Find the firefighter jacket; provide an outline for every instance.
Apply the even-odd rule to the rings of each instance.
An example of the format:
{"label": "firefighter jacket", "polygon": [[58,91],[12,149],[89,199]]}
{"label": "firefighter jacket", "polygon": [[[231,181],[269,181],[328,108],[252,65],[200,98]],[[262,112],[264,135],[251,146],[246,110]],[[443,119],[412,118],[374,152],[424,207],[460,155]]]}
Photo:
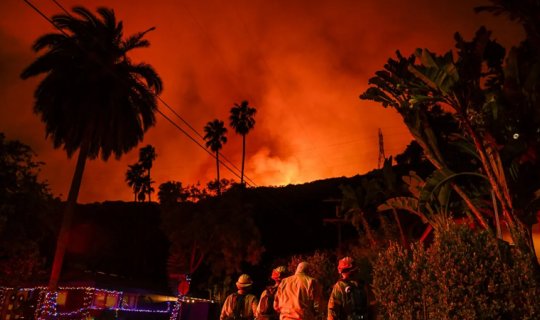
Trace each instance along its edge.
{"label": "firefighter jacket", "polygon": [[256,296],[252,294],[248,294],[232,293],[226,299],[224,303],[221,311],[220,320],[252,320],[255,318],[258,301]]}
{"label": "firefighter jacket", "polygon": [[274,302],[275,295],[277,290],[277,285],[273,286],[268,286],[262,293],[258,304],[257,311],[257,315],[256,320],[279,320],[279,314],[275,311],[273,306]]}
{"label": "firefighter jacket", "polygon": [[356,281],[345,279],[340,279],[334,286],[328,302],[328,316],[327,320],[354,320],[367,319],[367,297],[365,291]]}
{"label": "firefighter jacket", "polygon": [[286,278],[279,285],[274,301],[274,308],[280,315],[280,320],[298,319],[299,320],[311,320],[320,319],[322,304],[322,291],[320,286],[316,280],[302,272],[298,272],[294,275]]}

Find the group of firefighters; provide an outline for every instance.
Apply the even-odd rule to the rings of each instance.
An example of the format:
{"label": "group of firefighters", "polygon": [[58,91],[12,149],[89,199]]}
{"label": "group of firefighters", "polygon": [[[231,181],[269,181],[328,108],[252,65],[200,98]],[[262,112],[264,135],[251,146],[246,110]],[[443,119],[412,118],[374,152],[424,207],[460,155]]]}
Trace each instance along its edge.
{"label": "group of firefighters", "polygon": [[283,265],[272,270],[271,278],[274,280],[275,284],[266,288],[262,293],[260,299],[249,292],[253,283],[249,275],[243,273],[236,282],[237,292],[231,294],[226,298],[221,311],[220,320],[322,320],[323,308],[327,306],[327,320],[353,320],[368,319],[367,311],[368,307],[367,296],[363,286],[355,278],[356,265],[351,257],[346,257],[339,260],[338,267],[340,278],[335,284],[326,306],[324,305],[321,287],[317,280],[309,275],[312,267],[306,262],[299,262],[294,275],[286,277],[286,269]]}

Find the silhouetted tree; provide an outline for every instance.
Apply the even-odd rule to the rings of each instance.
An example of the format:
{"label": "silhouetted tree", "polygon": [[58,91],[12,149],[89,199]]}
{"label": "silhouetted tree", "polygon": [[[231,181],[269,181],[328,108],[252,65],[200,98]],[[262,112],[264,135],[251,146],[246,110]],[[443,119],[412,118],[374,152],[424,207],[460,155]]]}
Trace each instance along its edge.
{"label": "silhouetted tree", "polygon": [[218,180],[209,181],[207,184],[207,188],[206,189],[211,193],[218,194],[218,190],[221,190],[222,193],[227,191],[230,187],[231,188],[234,182],[233,180],[225,179],[220,179],[218,184]]}
{"label": "silhouetted tree", "polygon": [[155,149],[152,145],[148,145],[139,150],[139,163],[141,164],[142,168],[146,170],[148,178],[144,181],[149,185],[144,186],[145,194],[149,195],[148,196],[148,201],[151,202],[151,194],[154,190],[151,186],[152,182],[151,177],[151,169],[153,165],[153,161],[156,159],[157,155]]}
{"label": "silhouetted tree", "polygon": [[242,101],[241,104],[236,104],[231,108],[230,113],[230,125],[234,128],[236,133],[242,135],[242,156],[241,175],[241,179],[240,184],[244,186],[244,173],[246,136],[253,128],[255,124],[255,120],[254,117],[256,113],[256,109],[249,106],[248,101]]}
{"label": "silhouetted tree", "polygon": [[194,273],[202,264],[207,266],[213,275],[221,278],[239,272],[245,263],[254,265],[258,263],[264,250],[259,229],[255,223],[251,209],[242,199],[242,195],[238,192],[227,192],[221,197],[209,197],[196,203],[187,202],[173,207],[162,208],[162,226],[171,243],[169,260],[170,266],[169,272],[178,273]]}
{"label": "silhouetted tree", "polygon": [[30,147],[18,141],[5,139],[4,133],[0,133],[0,282],[4,285],[19,285],[30,280],[44,280],[47,275],[47,257],[53,253],[49,249],[54,243],[58,215],[53,211],[55,208],[52,195],[46,183],[39,181],[38,176],[42,163],[35,160],[35,155]]}
{"label": "silhouetted tree", "polygon": [[141,183],[141,189],[139,193],[138,194],[138,200],[143,203],[146,199],[147,194],[148,196],[155,191],[152,185],[154,183],[147,174],[146,174],[142,176]]}
{"label": "silhouetted tree", "polygon": [[[211,149],[211,151],[215,152],[216,158],[217,177],[216,181],[220,181],[219,160],[219,152],[227,141],[227,137],[226,136],[227,130],[224,125],[223,121],[216,119],[215,120],[208,122],[204,129],[205,134],[204,139],[206,142],[206,146]],[[218,195],[221,195],[221,190],[218,185]]]}
{"label": "silhouetted tree", "polygon": [[117,158],[134,147],[141,141],[146,130],[155,124],[156,96],[162,89],[162,80],[150,65],[143,63],[135,64],[126,55],[133,49],[149,46],[149,42],[142,37],[153,28],[123,39],[123,25],[121,21],[117,21],[113,9],[98,8],[99,17],[84,7],[74,7],[74,15],[60,14],[52,17],[52,21],[61,32],[46,34],[38,38],[32,47],[36,51],[47,50],[22,72],[21,77],[25,79],[43,74],[45,75],[35,92],[35,101],[34,110],[45,124],[46,135],[51,137],[55,148],[63,147],[69,158],[79,149],[78,160],[69,193],[61,230],[58,237],[56,252],[49,287],[56,289],[68,240],[71,222],[87,158],[94,159],[101,155],[102,160],[107,160],[113,153]]}
{"label": "silhouetted tree", "polygon": [[202,187],[200,183],[198,181],[196,184],[188,185],[185,189],[187,193],[187,201],[193,202],[197,202],[208,197],[210,195],[209,194],[206,188]]}
{"label": "silhouetted tree", "polygon": [[139,193],[141,192],[143,186],[145,173],[144,169],[140,163],[136,163],[132,165],[128,165],[128,169],[126,172],[125,180],[132,189],[134,194],[134,201],[138,201],[139,197]]}
{"label": "silhouetted tree", "polygon": [[172,204],[180,202],[186,202],[189,195],[186,190],[182,187],[182,183],[178,181],[168,181],[159,185],[158,197],[161,204]]}
{"label": "silhouetted tree", "polygon": [[[510,2],[493,0],[494,6],[477,8],[499,14],[504,13],[523,24],[527,37],[518,47],[512,49],[507,56],[504,48],[491,38],[491,32],[481,27],[471,41],[465,41],[458,32],[455,36],[457,52],[448,52],[442,56],[419,48],[412,56],[404,57],[398,51],[396,59],[389,59],[387,64],[370,81],[371,86],[360,98],[379,102],[386,107],[392,107],[401,114],[412,135],[422,148],[425,156],[436,169],[425,182],[422,194],[440,198],[443,187],[450,186],[460,197],[479,225],[488,230],[496,223],[499,210],[512,232],[513,239],[519,246],[526,246],[534,253],[531,235],[531,227],[534,223],[538,203],[540,142],[539,74],[538,70],[540,51],[538,17],[540,5],[537,1]],[[456,130],[438,127],[435,123],[432,114],[441,110],[454,120]],[[449,153],[447,148],[440,148],[441,136],[446,136],[460,153],[459,161],[455,161],[456,153]],[[421,201],[420,205],[427,209],[431,202]],[[469,180],[456,179],[467,175]],[[471,177],[475,177],[475,183],[471,183]]]}

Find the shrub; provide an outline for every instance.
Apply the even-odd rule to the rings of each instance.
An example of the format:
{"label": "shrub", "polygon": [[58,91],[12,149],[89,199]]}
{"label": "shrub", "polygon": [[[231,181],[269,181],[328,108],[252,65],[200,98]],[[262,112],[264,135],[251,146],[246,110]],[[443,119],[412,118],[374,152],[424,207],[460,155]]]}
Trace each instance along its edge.
{"label": "shrub", "polygon": [[486,232],[480,232],[476,233],[467,227],[452,225],[447,228],[438,232],[434,244],[427,250],[430,279],[426,279],[425,284],[434,290],[429,294],[434,300],[430,305],[428,312],[428,318],[433,319],[495,319],[503,317],[508,310],[512,308],[505,299],[504,274],[508,271],[503,259],[506,243],[498,240]]}
{"label": "shrub", "polygon": [[421,279],[426,270],[425,252],[420,245],[413,245],[411,252],[396,243],[391,243],[386,250],[380,253],[373,266],[373,291],[375,298],[378,303],[383,315],[387,319],[420,319],[424,318],[424,306],[423,291]]}
{"label": "shrub", "polygon": [[373,277],[373,290],[384,319],[538,319],[540,312],[540,291],[536,266],[529,253],[496,238],[486,232],[476,232],[466,227],[451,224],[438,230],[433,244],[427,249],[416,243],[411,250],[404,249],[397,244],[391,244],[388,249],[380,253],[374,264]]}

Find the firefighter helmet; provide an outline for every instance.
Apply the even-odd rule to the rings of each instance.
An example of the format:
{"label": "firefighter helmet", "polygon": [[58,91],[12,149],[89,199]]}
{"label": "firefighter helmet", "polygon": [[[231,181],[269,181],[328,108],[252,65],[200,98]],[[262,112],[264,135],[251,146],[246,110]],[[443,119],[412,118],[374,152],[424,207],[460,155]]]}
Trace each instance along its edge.
{"label": "firefighter helmet", "polygon": [[236,283],[237,288],[245,288],[251,286],[253,283],[249,275],[247,274],[242,274],[238,279],[238,280]]}
{"label": "firefighter helmet", "polygon": [[350,272],[356,269],[354,264],[354,260],[350,257],[345,257],[340,260],[339,259],[338,268],[338,272],[341,273],[345,273]]}
{"label": "firefighter helmet", "polygon": [[276,281],[282,280],[284,278],[286,271],[286,267],[284,266],[279,266],[272,270],[271,278]]}

